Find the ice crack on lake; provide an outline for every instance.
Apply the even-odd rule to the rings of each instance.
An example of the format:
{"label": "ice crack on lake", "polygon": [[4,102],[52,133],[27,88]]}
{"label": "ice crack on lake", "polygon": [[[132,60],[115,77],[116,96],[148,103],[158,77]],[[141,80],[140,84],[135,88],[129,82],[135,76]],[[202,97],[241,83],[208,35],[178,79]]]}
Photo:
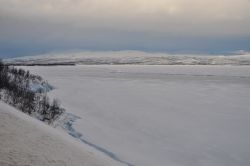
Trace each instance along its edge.
{"label": "ice crack on lake", "polygon": [[93,148],[103,153],[114,160],[119,162],[128,166],[135,166],[135,165],[121,159],[115,154],[112,152],[104,148],[89,141],[83,137],[83,134],[77,131],[76,130],[74,127],[74,123],[79,119],[81,119],[81,117],[75,115],[70,113],[65,113],[61,119],[53,126],[56,127],[60,127],[70,135],[75,138],[79,140],[83,143],[84,143]]}

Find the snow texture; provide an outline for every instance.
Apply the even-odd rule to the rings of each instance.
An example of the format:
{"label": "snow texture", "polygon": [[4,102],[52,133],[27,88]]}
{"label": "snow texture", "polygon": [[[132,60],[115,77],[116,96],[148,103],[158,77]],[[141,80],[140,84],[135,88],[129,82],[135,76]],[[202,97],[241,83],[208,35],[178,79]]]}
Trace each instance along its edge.
{"label": "snow texture", "polygon": [[39,121],[28,116],[1,102],[0,103],[0,165],[3,166],[103,166],[118,165],[120,164],[109,160],[109,159],[102,155],[94,153],[82,144],[73,140],[65,134],[58,131],[46,125]]}
{"label": "snow texture", "polygon": [[82,143],[90,145],[94,149],[112,158],[108,153],[112,153],[120,160],[136,166],[164,166],[168,165],[177,166],[250,166],[250,129],[250,66],[173,66],[115,65],[84,65],[86,66],[24,67],[48,80],[56,88],[48,94],[59,99],[67,112],[77,117],[65,122],[71,122],[65,127],[62,122],[57,128],[62,129],[78,139],[83,139]]}

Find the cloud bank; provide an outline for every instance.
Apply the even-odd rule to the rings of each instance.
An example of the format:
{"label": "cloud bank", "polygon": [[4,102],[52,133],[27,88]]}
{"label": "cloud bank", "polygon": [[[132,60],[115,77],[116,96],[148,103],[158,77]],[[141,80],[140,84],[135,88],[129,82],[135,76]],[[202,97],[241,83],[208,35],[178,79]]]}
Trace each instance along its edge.
{"label": "cloud bank", "polygon": [[105,50],[140,49],[150,51],[173,50],[187,51],[219,50],[248,49],[250,40],[250,0],[153,0],[83,0],[41,0],[37,1],[31,0],[0,0],[0,52],[10,52],[14,49],[22,51],[29,50],[34,52],[43,50],[46,51],[56,49],[76,49]]}

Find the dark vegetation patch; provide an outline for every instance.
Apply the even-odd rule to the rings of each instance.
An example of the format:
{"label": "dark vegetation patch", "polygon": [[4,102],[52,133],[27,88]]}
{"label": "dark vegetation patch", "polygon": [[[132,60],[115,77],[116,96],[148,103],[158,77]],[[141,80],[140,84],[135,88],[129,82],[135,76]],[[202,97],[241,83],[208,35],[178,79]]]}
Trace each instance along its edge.
{"label": "dark vegetation patch", "polygon": [[13,106],[21,111],[49,124],[58,118],[65,110],[61,107],[59,102],[54,98],[51,102],[46,93],[53,88],[46,82],[43,78],[37,75],[32,74],[28,71],[22,69],[18,69],[12,66],[6,65],[0,60],[0,99],[6,103]]}

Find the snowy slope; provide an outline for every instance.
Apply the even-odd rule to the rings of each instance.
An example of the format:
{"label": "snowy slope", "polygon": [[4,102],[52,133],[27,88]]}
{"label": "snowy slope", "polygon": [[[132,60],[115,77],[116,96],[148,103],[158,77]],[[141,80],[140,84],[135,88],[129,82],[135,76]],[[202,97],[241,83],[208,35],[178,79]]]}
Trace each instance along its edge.
{"label": "snowy slope", "polygon": [[237,53],[234,55],[229,56],[219,55],[215,56],[205,55],[174,55],[162,53],[150,53],[135,51],[118,51],[114,52],[110,51],[111,52],[82,52],[54,53],[35,56],[25,57],[4,60],[7,63],[19,65],[44,65],[48,64],[52,65],[61,64],[83,64],[87,65],[94,64],[130,64],[153,65],[250,65],[250,53],[244,52],[246,53]]}
{"label": "snowy slope", "polygon": [[[78,66],[36,67],[24,67],[34,73],[39,74],[49,81],[56,88],[48,94],[60,99],[64,108],[70,113],[76,117],[71,121],[73,125],[65,128],[66,132],[79,139],[82,143],[102,152],[111,158],[117,158],[128,165],[145,166],[150,166],[154,165],[161,166],[250,166],[250,132],[249,128],[250,124],[250,66],[154,66],[132,65],[80,65]],[[115,156],[109,155],[111,151]]]}
{"label": "snowy slope", "polygon": [[0,165],[3,166],[90,166],[117,165],[119,164],[110,161],[101,155],[95,154],[86,147],[85,147],[63,133],[61,133],[50,127],[45,125],[38,121],[30,117],[1,102],[0,103]]}

